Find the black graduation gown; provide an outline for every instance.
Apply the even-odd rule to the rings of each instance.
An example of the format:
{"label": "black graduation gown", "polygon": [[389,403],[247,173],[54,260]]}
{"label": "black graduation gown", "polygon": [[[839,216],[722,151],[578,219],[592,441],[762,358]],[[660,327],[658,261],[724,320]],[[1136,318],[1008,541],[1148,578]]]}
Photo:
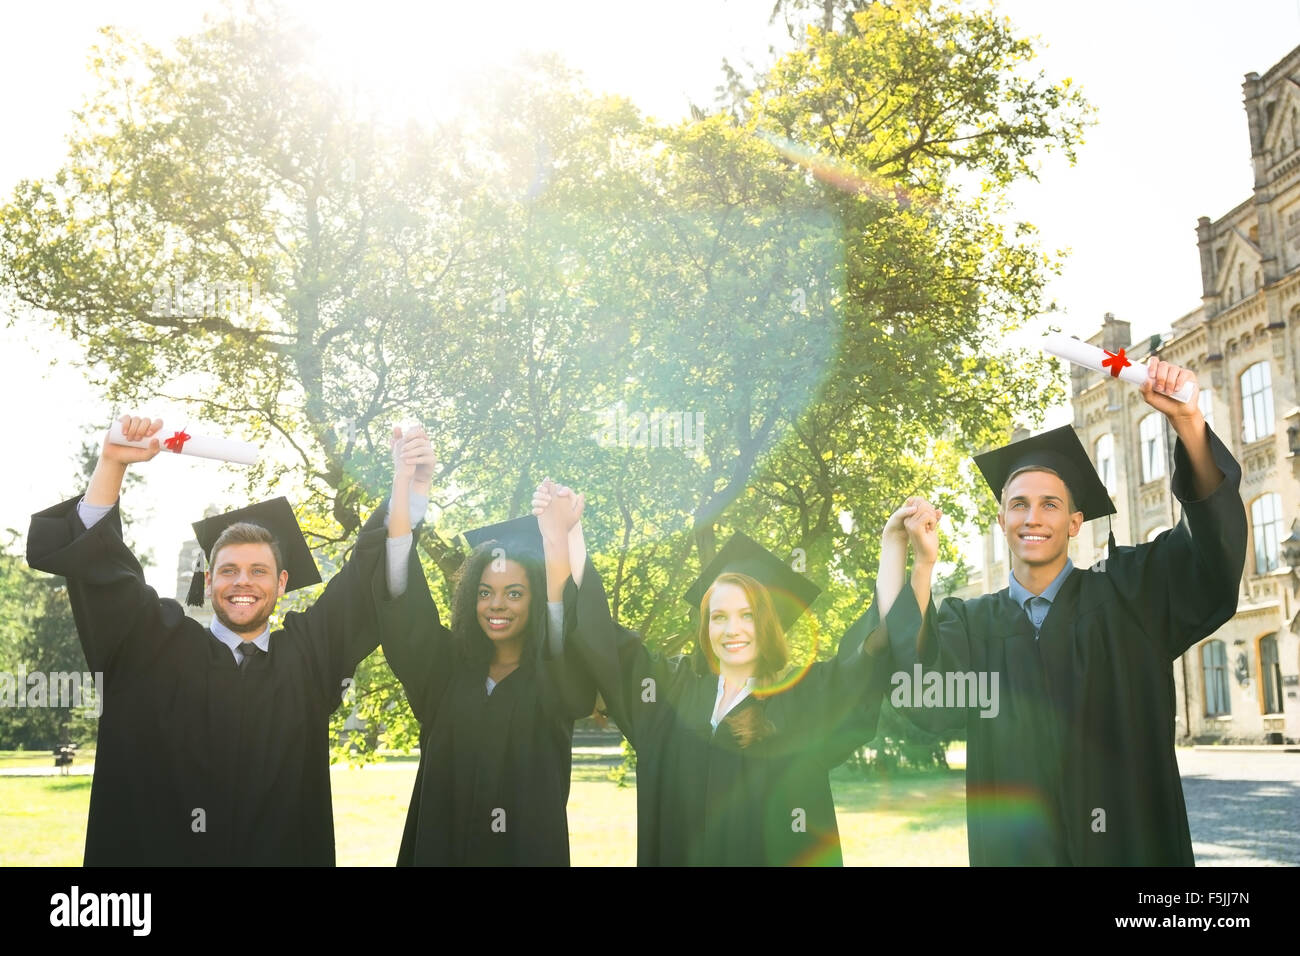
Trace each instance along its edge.
{"label": "black graduation gown", "polygon": [[[931,729],[964,723],[967,734],[967,809],[969,856],[971,865],[1193,865],[1194,860],[1174,746],[1176,706],[1172,661],[1234,616],[1245,557],[1246,527],[1238,464],[1211,431],[1211,449],[1225,479],[1205,500],[1192,500],[1191,468],[1181,441],[1176,445],[1172,489],[1184,508],[1179,524],[1150,542],[1120,549],[1092,570],[1073,569],[1052,603],[1037,640],[1027,615],[1006,590],[969,600],[947,599],[937,612],[931,603],[925,621],[933,668],[943,674],[980,671],[999,676],[998,716],[981,718],[979,710],[900,709],[906,716]],[[911,586],[905,586],[885,619],[898,670],[912,675],[920,615]]]}
{"label": "black graduation gown", "polygon": [[380,634],[386,658],[405,689],[411,708],[421,725],[421,755],[397,865],[507,865],[568,866],[569,854],[566,805],[570,786],[573,721],[593,712],[595,688],[571,654],[548,655],[544,640],[532,639],[518,667],[487,693],[488,663],[467,663],[453,645],[451,631],[442,624],[414,550],[409,561],[407,589],[400,598],[379,602]]}
{"label": "black graduation gown", "polygon": [[372,570],[384,553],[385,529],[372,517],[346,566],[334,576],[310,610],[285,614],[282,628],[270,634],[270,652],[251,659],[241,671],[229,649],[171,599],[161,599],[146,583],[140,566],[123,541],[117,506],[87,532],[77,516],[75,498],[33,516],[26,547],[30,567],[66,576],[74,618],[89,668],[103,674],[104,688],[84,857],[86,865],[332,865],[335,861],[328,750],[329,715],[340,704],[342,683],[379,642],[373,622]]}
{"label": "black graduation gown", "polygon": [[[700,653],[691,658],[664,658],[648,651],[638,635],[613,623],[600,576],[588,561],[581,589],[574,595],[571,581],[565,603],[576,597],[577,628],[568,638],[589,667],[609,711],[637,753],[638,865],[842,865],[843,861],[828,773],[874,735],[882,693],[887,683],[888,654],[871,659],[862,648],[869,633],[860,619],[841,640],[836,660],[814,663],[798,683],[762,702],[775,733],[742,748],[727,722],[711,727],[718,680]],[[759,704],[752,695],[738,704],[733,713]]]}

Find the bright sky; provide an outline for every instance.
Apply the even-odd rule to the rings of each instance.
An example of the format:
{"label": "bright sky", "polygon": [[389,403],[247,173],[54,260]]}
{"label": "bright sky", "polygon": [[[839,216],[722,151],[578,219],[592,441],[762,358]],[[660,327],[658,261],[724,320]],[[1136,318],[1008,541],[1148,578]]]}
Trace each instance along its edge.
{"label": "bright sky", "polygon": [[[1264,72],[1300,42],[1300,0],[1199,0],[1195,2],[1004,0],[998,6],[1025,34],[1037,34],[1048,46],[1039,61],[1051,78],[1073,77],[1100,113],[1074,168],[1049,160],[1039,182],[1016,191],[1017,214],[1039,227],[1045,248],[1073,250],[1052,293],[1064,313],[1055,320],[1072,334],[1090,335],[1107,310],[1133,323],[1135,338],[1162,330],[1199,304],[1200,282],[1194,232],[1198,215],[1219,216],[1251,195],[1251,168],[1241,85],[1245,72]],[[437,112],[456,93],[458,80],[520,49],[557,50],[596,90],[625,94],[651,115],[667,120],[687,114],[689,102],[711,105],[722,57],[765,59],[767,43],[783,41],[783,28],[766,26],[772,0],[662,0],[652,5],[589,0],[505,0],[486,7],[466,3],[409,4],[372,0],[364,4],[295,0],[286,4],[314,24],[340,74],[419,116]],[[0,197],[21,178],[46,176],[60,166],[74,110],[91,88],[84,61],[100,25],[110,23],[160,46],[200,27],[204,11],[221,9],[217,3],[81,1],[6,7],[0,46],[0,118],[9,133],[0,155]],[[107,424],[113,413],[85,384],[70,346],[29,319],[0,332],[0,394],[16,425],[35,412],[40,436],[0,480],[0,526],[25,531],[30,513],[74,493],[72,457],[86,423]],[[178,547],[206,503],[243,504],[224,488],[234,475],[229,466],[168,456],[143,467],[147,485],[129,500],[134,514],[151,509],[136,536],[158,559],[149,581],[171,593]]]}

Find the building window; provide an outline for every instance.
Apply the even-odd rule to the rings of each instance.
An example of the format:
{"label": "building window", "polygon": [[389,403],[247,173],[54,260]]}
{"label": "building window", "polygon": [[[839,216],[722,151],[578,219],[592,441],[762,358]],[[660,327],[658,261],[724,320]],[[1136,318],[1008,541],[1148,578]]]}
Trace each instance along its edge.
{"label": "building window", "polygon": [[1252,530],[1255,546],[1256,574],[1265,574],[1280,567],[1280,543],[1282,526],[1280,496],[1275,493],[1267,493],[1255,499],[1251,504]]}
{"label": "building window", "polygon": [[1148,531],[1145,538],[1145,541],[1150,542],[1164,532],[1170,530],[1169,526],[1161,525],[1157,525]]}
{"label": "building window", "polygon": [[1142,465],[1143,483],[1163,478],[1166,472],[1164,439],[1162,432],[1162,414],[1152,412],[1142,419],[1139,426],[1140,446],[1140,454]]}
{"label": "building window", "polygon": [[1205,716],[1210,717],[1227,715],[1231,713],[1230,707],[1228,677],[1225,645],[1220,640],[1212,640],[1202,645],[1202,666],[1205,690]]}
{"label": "building window", "polygon": [[1208,389],[1201,389],[1198,396],[1198,405],[1207,425],[1212,429],[1214,428],[1213,419],[1213,400],[1212,392]]}
{"label": "building window", "polygon": [[1247,444],[1272,434],[1275,426],[1269,362],[1263,361],[1249,367],[1241,376],[1242,407],[1243,419],[1243,439]]}
{"label": "building window", "polygon": [[1279,714],[1283,712],[1282,678],[1276,637],[1270,634],[1259,641],[1259,649],[1261,676],[1261,689],[1265,714]]}
{"label": "building window", "polygon": [[1116,492],[1116,475],[1113,436],[1109,433],[1100,437],[1095,444],[1095,452],[1096,468],[1099,476],[1108,493],[1113,497]]}

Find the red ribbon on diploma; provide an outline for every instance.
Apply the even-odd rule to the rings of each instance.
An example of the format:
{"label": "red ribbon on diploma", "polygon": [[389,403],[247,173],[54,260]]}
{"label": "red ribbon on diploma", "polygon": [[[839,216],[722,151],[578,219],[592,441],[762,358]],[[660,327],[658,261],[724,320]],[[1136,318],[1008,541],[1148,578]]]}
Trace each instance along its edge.
{"label": "red ribbon on diploma", "polygon": [[1108,358],[1104,359],[1101,364],[1105,368],[1109,367],[1112,377],[1118,378],[1122,369],[1128,367],[1132,364],[1126,357],[1124,348],[1120,348],[1117,353],[1113,353],[1108,350],[1103,349]]}
{"label": "red ribbon on diploma", "polygon": [[175,453],[181,453],[184,443],[192,437],[182,430],[176,432],[170,437],[165,440],[163,444],[166,449]]}

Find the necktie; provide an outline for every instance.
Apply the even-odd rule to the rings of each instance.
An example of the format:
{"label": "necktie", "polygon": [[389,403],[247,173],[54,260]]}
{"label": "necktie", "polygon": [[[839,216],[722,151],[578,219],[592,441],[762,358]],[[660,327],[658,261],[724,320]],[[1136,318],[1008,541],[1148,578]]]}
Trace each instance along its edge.
{"label": "necktie", "polygon": [[1050,606],[1050,602],[1040,596],[1032,596],[1025,601],[1025,608],[1033,626],[1037,638]]}
{"label": "necktie", "polygon": [[240,666],[241,671],[252,658],[262,653],[261,649],[257,645],[251,641],[244,641],[238,646],[238,650],[241,655]]}

